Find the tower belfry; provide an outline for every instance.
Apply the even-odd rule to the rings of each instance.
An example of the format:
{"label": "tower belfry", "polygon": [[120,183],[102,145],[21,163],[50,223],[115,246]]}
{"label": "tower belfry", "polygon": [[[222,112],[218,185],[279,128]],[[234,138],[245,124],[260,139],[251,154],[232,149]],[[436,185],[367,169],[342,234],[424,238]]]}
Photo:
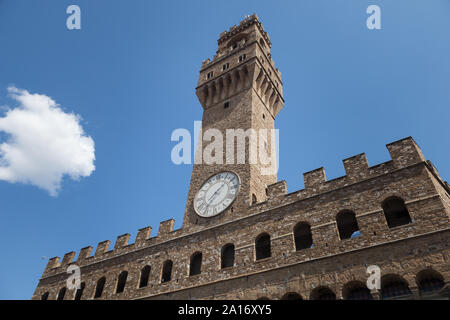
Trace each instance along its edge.
{"label": "tower belfry", "polygon": [[[196,93],[204,111],[202,119],[202,137],[209,129],[218,130],[224,137],[222,162],[214,163],[197,162],[208,150],[208,142],[203,142],[196,150],[196,161],[194,165],[184,219],[183,228],[207,226],[234,219],[245,215],[249,206],[254,203],[264,201],[266,196],[265,191],[267,186],[277,181],[276,172],[272,174],[262,174],[260,162],[250,163],[250,137],[245,138],[245,163],[237,163],[238,156],[237,140],[232,142],[234,148],[232,156],[226,154],[226,144],[230,143],[226,130],[241,130],[248,133],[252,130],[257,135],[260,129],[274,130],[274,119],[284,105],[281,72],[276,68],[270,52],[272,44],[256,14],[245,18],[238,26],[234,26],[220,34],[217,52],[212,60],[208,59],[202,62],[198,83],[196,89]],[[229,172],[237,174],[239,185],[236,196],[231,203],[227,203],[225,210],[211,208],[209,198],[196,204],[203,207],[207,205],[213,217],[204,218],[198,215],[196,209],[195,197],[205,182],[212,176],[221,172]],[[271,139],[267,140],[267,150],[271,150]]]}

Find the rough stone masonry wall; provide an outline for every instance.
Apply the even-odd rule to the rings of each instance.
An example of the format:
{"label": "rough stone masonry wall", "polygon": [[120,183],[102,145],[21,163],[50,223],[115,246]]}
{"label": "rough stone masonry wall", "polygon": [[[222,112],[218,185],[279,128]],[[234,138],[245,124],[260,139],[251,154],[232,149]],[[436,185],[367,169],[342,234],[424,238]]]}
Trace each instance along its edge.
{"label": "rough stone masonry wall", "polygon": [[[392,160],[369,168],[364,154],[343,160],[347,176],[327,181],[322,168],[304,174],[305,189],[286,194],[286,183],[282,181],[267,187],[267,201],[249,207],[249,216],[192,233],[180,229],[173,231],[173,220],[162,222],[157,236],[149,238],[151,228],[140,229],[135,243],[128,244],[129,235],[119,236],[113,250],[108,250],[110,241],[101,242],[91,257],[92,246],[82,249],[76,261],[74,252],[66,254],[61,262],[56,258],[50,259],[32,299],[39,299],[44,292],[50,292],[49,299],[55,299],[59,290],[65,286],[67,266],[74,263],[81,267],[82,280],[87,284],[82,299],[93,299],[96,280],[106,275],[106,286],[101,299],[184,298],[230,298],[234,299],[262,297],[279,298],[286,292],[295,291],[307,299],[313,289],[320,285],[327,285],[340,297],[344,284],[356,279],[366,282],[366,265],[375,264],[380,266],[383,274],[393,273],[403,276],[412,288],[416,287],[414,277],[421,270],[431,267],[442,274],[447,283],[450,278],[449,264],[450,223],[443,199],[449,192],[447,185],[430,172],[431,168],[412,139],[407,138],[388,145]],[[405,202],[413,222],[396,228],[388,229],[381,205],[382,201],[392,195],[400,196]],[[335,220],[336,214],[344,209],[349,209],[355,212],[362,236],[340,241]],[[300,220],[311,224],[314,247],[295,252],[292,229]],[[267,232],[271,237],[272,256],[255,262],[254,240],[262,232]],[[230,242],[235,244],[235,266],[220,270],[220,250],[223,245]],[[204,253],[201,275],[189,276],[189,258],[196,250]],[[162,265],[166,259],[171,259],[174,264],[171,282],[160,283]],[[149,286],[137,289],[140,269],[146,265],[151,265]],[[126,269],[129,274],[124,293],[114,294],[119,273]],[[68,291],[64,299],[73,299],[75,291]]]}

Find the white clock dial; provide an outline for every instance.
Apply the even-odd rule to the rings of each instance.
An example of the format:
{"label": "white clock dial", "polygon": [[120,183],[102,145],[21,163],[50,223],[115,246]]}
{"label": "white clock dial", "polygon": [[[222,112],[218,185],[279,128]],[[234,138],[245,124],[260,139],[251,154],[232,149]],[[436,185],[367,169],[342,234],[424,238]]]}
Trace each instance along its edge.
{"label": "white clock dial", "polygon": [[212,217],[221,213],[229,207],[236,197],[239,190],[239,177],[234,172],[221,172],[211,177],[205,182],[197,193],[194,199],[194,208],[197,214],[203,217]]}

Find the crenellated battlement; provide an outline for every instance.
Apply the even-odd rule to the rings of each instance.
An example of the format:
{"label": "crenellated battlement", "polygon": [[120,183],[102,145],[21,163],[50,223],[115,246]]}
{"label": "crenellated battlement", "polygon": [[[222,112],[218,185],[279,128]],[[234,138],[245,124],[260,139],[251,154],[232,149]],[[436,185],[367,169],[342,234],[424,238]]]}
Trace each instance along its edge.
{"label": "crenellated battlement", "polygon": [[[295,195],[296,201],[320,194],[326,192],[361,182],[365,180],[395,171],[421,162],[425,162],[425,158],[420,149],[411,136],[403,139],[396,141],[386,145],[392,160],[369,167],[366,155],[363,153],[344,159],[343,164],[347,175],[327,181],[325,169],[322,167],[303,173],[305,188],[289,194],[289,196]],[[267,189],[268,201],[275,196],[272,195],[274,186],[269,186]],[[286,190],[284,195],[288,195]],[[279,193],[275,197],[280,197]]]}
{"label": "crenellated battlement", "polygon": [[241,32],[249,27],[249,26],[254,25],[259,29],[264,38],[268,44],[269,48],[271,45],[270,39],[262,24],[259,20],[257,14],[253,14],[253,15],[245,17],[240,23],[238,26],[234,25],[227,31],[222,32],[218,41],[219,46]]}
{"label": "crenellated battlement", "polygon": [[[325,169],[322,167],[303,174],[305,188],[288,194],[287,190],[286,181],[280,181],[266,187],[267,200],[250,208],[251,214],[258,214],[270,210],[275,206],[286,205],[328,192],[345,187],[408,167],[426,161],[420,149],[411,137],[408,137],[386,145],[391,155],[392,160],[369,167],[366,155],[362,153],[342,160],[347,175],[330,180],[326,179]],[[175,219],[169,219],[161,222],[156,236],[150,238],[152,227],[146,227],[138,230],[134,243],[129,243],[130,237],[128,233],[118,236],[112,250],[110,251],[111,241],[107,240],[98,243],[94,255],[90,256],[94,247],[90,246],[81,249],[78,258],[74,261],[76,254],[73,250],[65,254],[61,262],[59,257],[50,258],[44,272],[44,276],[64,272],[67,266],[75,262],[81,266],[93,262],[99,261],[130,252],[184,235],[182,229],[173,230]],[[449,187],[446,182],[441,181],[444,186]]]}
{"label": "crenellated battlement", "polygon": [[270,52],[271,46],[272,45],[269,37],[262,24],[259,20],[256,14],[254,14],[243,19],[238,26],[234,25],[227,31],[222,32],[218,40],[218,48],[216,53],[212,59],[207,59],[202,61],[201,71],[208,69],[207,72],[213,71],[217,74],[220,70],[220,69],[210,67],[220,61],[227,62],[232,68],[232,64],[227,58],[238,52],[249,55],[250,58],[251,53],[244,49],[249,48],[249,44],[257,43],[260,48],[260,58],[263,64],[267,62],[271,67],[273,72],[277,74],[278,79],[281,81],[281,72],[276,68]]}

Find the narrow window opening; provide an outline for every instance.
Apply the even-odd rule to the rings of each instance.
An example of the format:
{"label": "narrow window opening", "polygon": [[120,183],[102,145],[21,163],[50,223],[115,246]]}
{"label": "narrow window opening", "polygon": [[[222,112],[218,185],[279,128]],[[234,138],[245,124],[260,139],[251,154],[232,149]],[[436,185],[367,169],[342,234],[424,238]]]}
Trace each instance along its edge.
{"label": "narrow window opening", "polygon": [[234,266],[235,252],[235,248],[233,244],[226,244],[226,245],[222,247],[221,254],[221,269]]}
{"label": "narrow window opening", "polygon": [[355,215],[352,211],[345,210],[347,211],[342,211],[336,216],[336,220],[338,228],[339,233],[341,240],[356,237],[360,235],[359,229]]}
{"label": "narrow window opening", "polygon": [[313,242],[311,230],[309,223],[301,222],[295,226],[294,231],[295,247],[296,251],[302,250],[305,249],[310,248],[313,246]]}
{"label": "narrow window opening", "polygon": [[94,298],[98,298],[102,295],[104,287],[106,280],[105,276],[104,278],[103,276],[102,278],[97,281],[97,283]]}
{"label": "narrow window opening", "polygon": [[151,267],[147,265],[141,269],[141,275],[139,284],[139,288],[142,288],[147,286],[148,284],[151,268]]}
{"label": "narrow window opening", "polygon": [[164,263],[162,273],[161,283],[167,282],[171,280],[172,266],[173,265],[172,261],[168,260]]}
{"label": "narrow window opening", "polygon": [[266,233],[264,233],[257,237],[257,238],[255,242],[256,256],[256,260],[258,260],[271,257],[271,249],[270,236]]}
{"label": "narrow window opening", "polygon": [[122,271],[119,276],[118,279],[116,291],[116,293],[121,293],[124,291],[127,279],[128,273],[127,271]]}
{"label": "narrow window opening", "polygon": [[64,299],[66,292],[66,288],[64,287],[62,288],[61,288],[58,294],[57,299],[58,300],[64,300]]}
{"label": "narrow window opening", "polygon": [[85,288],[85,284],[83,281],[80,285],[80,288],[77,288],[74,300],[81,300],[83,293],[83,292]]}
{"label": "narrow window opening", "polygon": [[196,252],[198,253],[194,253],[191,257],[190,264],[190,274],[188,275],[192,276],[197,275],[201,273],[202,255],[202,253],[200,252]]}
{"label": "narrow window opening", "polygon": [[386,220],[389,228],[393,228],[399,226],[411,223],[412,221],[408,211],[405,205],[403,200],[397,197],[391,197],[383,202],[383,205],[382,205]]}

